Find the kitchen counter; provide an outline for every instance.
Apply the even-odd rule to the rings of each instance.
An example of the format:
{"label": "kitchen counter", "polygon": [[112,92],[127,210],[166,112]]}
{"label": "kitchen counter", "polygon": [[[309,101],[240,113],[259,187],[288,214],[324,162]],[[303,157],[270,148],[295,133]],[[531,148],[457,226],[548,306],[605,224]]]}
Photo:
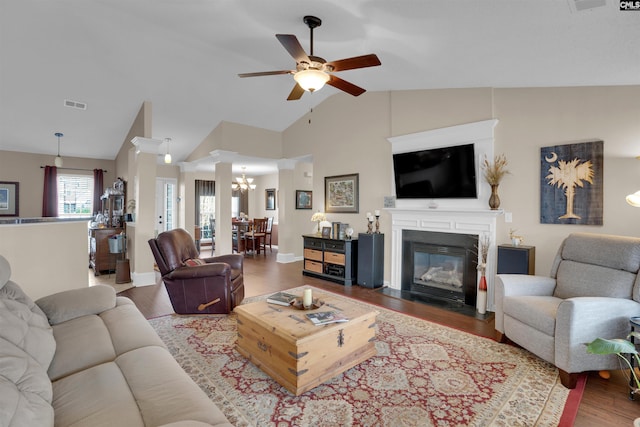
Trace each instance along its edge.
{"label": "kitchen counter", "polygon": [[0,225],[5,224],[30,224],[37,223],[60,222],[85,221],[90,221],[94,217],[88,216],[84,217],[63,218],[55,217],[44,217],[24,218],[20,217],[14,218],[0,218]]}

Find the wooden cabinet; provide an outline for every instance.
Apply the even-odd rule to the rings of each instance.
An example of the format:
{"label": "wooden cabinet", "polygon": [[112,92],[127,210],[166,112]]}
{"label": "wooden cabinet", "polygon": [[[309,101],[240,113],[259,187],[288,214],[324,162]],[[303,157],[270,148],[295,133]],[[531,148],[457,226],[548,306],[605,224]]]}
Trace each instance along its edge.
{"label": "wooden cabinet", "polygon": [[522,245],[518,246],[506,245],[498,245],[498,253],[497,274],[522,274],[535,275],[535,247]]}
{"label": "wooden cabinet", "polygon": [[101,196],[102,208],[102,213],[104,216],[105,225],[109,227],[121,227],[124,223],[123,219],[124,211],[124,206],[125,194],[106,194]]}
{"label": "wooden cabinet", "polygon": [[304,254],[304,261],[303,274],[337,282],[349,286],[353,284],[356,280],[357,240],[345,240],[322,238],[318,236],[303,236]]}
{"label": "wooden cabinet", "polygon": [[111,253],[109,245],[109,238],[115,234],[119,234],[124,230],[121,228],[91,228],[89,231],[90,249],[89,258],[89,265],[94,271],[94,273],[97,277],[102,272],[109,271],[107,272],[116,271],[116,262],[122,255],[119,253]]}

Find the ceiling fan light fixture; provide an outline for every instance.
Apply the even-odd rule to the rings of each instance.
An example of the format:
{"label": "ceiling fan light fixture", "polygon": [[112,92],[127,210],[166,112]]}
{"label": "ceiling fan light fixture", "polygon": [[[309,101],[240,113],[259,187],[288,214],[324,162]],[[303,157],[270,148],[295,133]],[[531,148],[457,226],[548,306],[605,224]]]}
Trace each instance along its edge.
{"label": "ceiling fan light fixture", "polygon": [[628,204],[634,207],[640,207],[640,191],[635,192],[626,196],[626,200]]}
{"label": "ceiling fan light fixture", "polygon": [[320,89],[328,82],[330,78],[329,74],[323,71],[315,69],[308,69],[306,70],[299,71],[294,74],[294,79],[305,91],[312,92],[316,91]]}

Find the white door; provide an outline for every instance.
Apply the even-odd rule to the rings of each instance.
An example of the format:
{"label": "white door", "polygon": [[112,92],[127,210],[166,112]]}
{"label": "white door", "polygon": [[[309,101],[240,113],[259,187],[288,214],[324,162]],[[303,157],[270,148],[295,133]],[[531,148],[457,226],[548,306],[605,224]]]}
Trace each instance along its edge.
{"label": "white door", "polygon": [[176,202],[177,196],[176,192],[177,186],[177,179],[157,178],[156,183],[156,229],[157,233],[170,230],[176,228]]}

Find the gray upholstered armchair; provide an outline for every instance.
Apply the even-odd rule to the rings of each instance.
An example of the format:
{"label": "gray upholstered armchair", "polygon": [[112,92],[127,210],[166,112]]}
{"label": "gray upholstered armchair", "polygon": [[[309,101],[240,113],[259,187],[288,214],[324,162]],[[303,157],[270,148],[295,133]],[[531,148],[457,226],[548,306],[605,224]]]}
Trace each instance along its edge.
{"label": "gray upholstered armchair", "polygon": [[640,238],[580,233],[568,235],[559,249],[553,264],[550,277],[505,274],[497,276],[495,294],[495,325],[498,341],[504,341],[505,337],[559,368],[561,381],[565,387],[575,388],[579,372],[620,369],[620,364],[615,355],[603,356],[587,354],[585,344],[598,337],[607,338],[623,338],[630,332],[629,317],[640,316]]}

